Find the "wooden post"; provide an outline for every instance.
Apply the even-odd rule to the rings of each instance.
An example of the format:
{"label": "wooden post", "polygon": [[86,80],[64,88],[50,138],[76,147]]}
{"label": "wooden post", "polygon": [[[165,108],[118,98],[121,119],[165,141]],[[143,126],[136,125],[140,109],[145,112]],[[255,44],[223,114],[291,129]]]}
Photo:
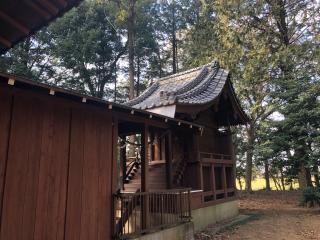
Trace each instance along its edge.
{"label": "wooden post", "polygon": [[124,190],[125,179],[127,170],[126,150],[126,147],[124,139],[121,139],[120,157],[120,161],[122,165],[122,186]]}
{"label": "wooden post", "polygon": [[[141,191],[143,192],[147,192],[148,190],[148,175],[149,171],[148,152],[148,136],[149,132],[148,125],[144,125],[143,129],[141,133]],[[146,229],[148,225],[148,208],[149,204],[147,195],[146,194],[143,198],[142,207],[141,211],[142,211],[141,215],[141,219],[142,229]]]}
{"label": "wooden post", "polygon": [[148,173],[149,171],[148,166],[149,168],[148,159],[148,134],[149,132],[148,125],[144,125],[141,135],[141,191],[144,192],[148,191]]}
{"label": "wooden post", "polygon": [[236,180],[236,158],[235,151],[232,138],[232,133],[230,128],[230,124],[228,128],[229,137],[229,141],[231,157],[233,171],[232,178],[234,179],[232,179],[234,191],[234,194],[237,195]]}
{"label": "wooden post", "polygon": [[171,131],[169,131],[166,136],[165,154],[166,166],[166,179],[167,189],[171,189],[172,187],[172,135]]}
{"label": "wooden post", "polygon": [[197,178],[198,176],[197,183],[197,188],[203,190],[203,181],[202,164],[202,159],[200,157],[200,151],[199,147],[200,135],[199,133],[195,133],[194,135],[193,146],[196,158],[197,164]]}
{"label": "wooden post", "polygon": [[165,137],[162,137],[160,140],[161,146],[160,159],[163,160],[165,159],[165,145],[166,147],[165,141]]}
{"label": "wooden post", "polygon": [[154,138],[154,134],[150,131],[149,130],[148,134],[150,141],[148,145],[148,161],[151,162],[156,159],[154,159],[154,154],[152,153],[154,153],[153,149],[154,151],[153,144]]}
{"label": "wooden post", "polygon": [[203,175],[203,167],[201,159],[200,162],[198,164],[199,167],[198,168],[199,174],[198,172],[199,177],[199,181],[200,187],[199,185],[200,189],[204,190]]}
{"label": "wooden post", "polygon": [[117,157],[118,151],[118,144],[117,146],[118,138],[118,119],[114,117],[112,122],[113,126],[112,133],[112,156],[112,197],[111,195],[112,201],[112,207],[113,211],[111,211],[111,217],[112,221],[111,221],[113,226],[112,229],[112,235],[116,234],[116,212],[117,204],[116,199],[114,196],[116,193],[118,189],[118,174],[117,163],[118,155]]}
{"label": "wooden post", "polygon": [[227,188],[226,173],[226,168],[224,164],[222,168],[223,187],[224,193],[224,197],[227,198]]}
{"label": "wooden post", "polygon": [[162,160],[160,154],[160,146],[159,135],[157,131],[154,134],[154,160]]}
{"label": "wooden post", "polygon": [[212,175],[212,187],[214,198],[215,201],[216,199],[216,190],[215,175],[215,169],[214,164],[211,165]]}

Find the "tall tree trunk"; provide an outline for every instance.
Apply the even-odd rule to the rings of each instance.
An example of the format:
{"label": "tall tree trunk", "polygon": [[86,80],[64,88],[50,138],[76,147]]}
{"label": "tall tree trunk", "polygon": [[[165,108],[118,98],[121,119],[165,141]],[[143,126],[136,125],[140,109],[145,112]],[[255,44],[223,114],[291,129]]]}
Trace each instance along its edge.
{"label": "tall tree trunk", "polygon": [[319,172],[318,167],[319,166],[315,165],[313,167],[313,173],[315,182],[315,186],[319,188],[320,186]]}
{"label": "tall tree trunk", "polygon": [[266,191],[271,191],[270,182],[269,166],[269,163],[267,159],[264,161],[265,168],[265,172],[264,176],[265,176],[266,187]]}
{"label": "tall tree trunk", "polygon": [[[129,98],[130,100],[134,98],[134,84],[134,74],[135,70],[134,65],[134,42],[135,22],[135,6],[136,0],[129,0],[129,5],[128,14],[129,14],[127,26],[128,26],[127,33],[128,31],[128,39],[129,69]],[[130,147],[129,145],[129,157],[134,157],[135,155],[135,146],[131,145]],[[129,141],[131,142],[135,142],[135,135],[133,135],[129,137]]]}
{"label": "tall tree trunk", "polygon": [[271,175],[272,178],[277,191],[282,189],[281,188],[281,187],[277,179],[274,175]]}
{"label": "tall tree trunk", "polygon": [[241,178],[240,176],[238,177],[237,178],[240,189],[241,192],[243,189]]}
{"label": "tall tree trunk", "polygon": [[117,100],[117,79],[115,76],[114,81],[114,102],[118,101]]}
{"label": "tall tree trunk", "polygon": [[176,70],[178,73],[179,69],[179,65],[178,50],[178,42],[176,38],[176,51],[175,49],[176,55]]}
{"label": "tall tree trunk", "polygon": [[309,169],[305,167],[303,163],[302,162],[300,166],[299,177],[299,187],[300,189],[304,189],[308,187],[312,186],[311,175],[310,171]]}
{"label": "tall tree trunk", "polygon": [[162,62],[160,50],[159,48],[157,52],[158,64],[158,69],[159,73],[158,71],[159,76],[158,76],[159,78],[163,77]]}
{"label": "tall tree trunk", "polygon": [[299,187],[300,189],[304,189],[307,188],[306,174],[306,170],[304,166],[304,164],[301,164],[300,166],[298,178],[299,178]]}
{"label": "tall tree trunk", "polygon": [[307,185],[308,187],[312,187],[313,186],[311,177],[311,173],[309,168],[306,168],[306,177]]}
{"label": "tall tree trunk", "polygon": [[248,143],[248,147],[246,159],[246,169],[245,188],[246,192],[252,192],[252,175],[253,157],[253,146],[254,142],[255,134],[253,123],[250,123],[248,128],[247,131]]}
{"label": "tall tree trunk", "polygon": [[136,94],[137,98],[140,94],[140,71],[141,73],[140,66],[140,56],[137,56],[137,79]]}
{"label": "tall tree trunk", "polygon": [[281,186],[283,191],[285,191],[285,183],[283,171],[283,169],[281,166],[280,172]]}
{"label": "tall tree trunk", "polygon": [[176,23],[175,8],[175,4],[173,0],[171,11],[172,9],[172,30],[171,34],[172,44],[172,72],[173,74],[177,72],[177,50],[176,33]]}
{"label": "tall tree trunk", "polygon": [[134,98],[134,40],[135,20],[135,4],[136,0],[130,0],[129,3],[129,14],[127,26],[129,28],[127,29],[128,35],[128,44],[129,62],[129,98],[130,100]]}

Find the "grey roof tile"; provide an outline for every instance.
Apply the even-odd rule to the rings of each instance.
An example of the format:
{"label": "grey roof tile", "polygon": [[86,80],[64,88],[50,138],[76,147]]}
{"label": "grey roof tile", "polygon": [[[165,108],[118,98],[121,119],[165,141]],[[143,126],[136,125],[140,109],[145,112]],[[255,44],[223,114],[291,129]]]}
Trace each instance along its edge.
{"label": "grey roof tile", "polygon": [[213,63],[200,67],[159,79],[138,97],[128,102],[127,105],[140,109],[146,109],[174,104],[183,104],[196,105],[209,103],[215,99],[221,92],[227,81],[229,74],[229,72],[219,67],[218,63],[214,62]]}

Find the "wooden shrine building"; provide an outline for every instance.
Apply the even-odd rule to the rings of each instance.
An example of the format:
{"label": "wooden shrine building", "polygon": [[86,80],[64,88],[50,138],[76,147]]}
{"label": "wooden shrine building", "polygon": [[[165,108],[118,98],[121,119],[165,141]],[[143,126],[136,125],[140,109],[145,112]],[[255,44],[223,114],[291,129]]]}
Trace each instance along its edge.
{"label": "wooden shrine building", "polygon": [[[233,89],[229,74],[215,62],[204,66],[157,80],[140,96],[124,105],[106,101],[5,73],[0,73],[0,239],[53,239],[57,240],[86,239],[100,240],[113,239],[140,239],[141,234],[148,240],[149,233],[158,234],[158,239],[192,239],[193,230],[198,230],[211,223],[235,216],[237,212],[235,185],[235,161],[230,130],[231,125],[245,124],[247,120]],[[11,47],[80,2],[73,0],[46,0],[28,1],[6,0],[0,3],[0,51],[4,52]]]}

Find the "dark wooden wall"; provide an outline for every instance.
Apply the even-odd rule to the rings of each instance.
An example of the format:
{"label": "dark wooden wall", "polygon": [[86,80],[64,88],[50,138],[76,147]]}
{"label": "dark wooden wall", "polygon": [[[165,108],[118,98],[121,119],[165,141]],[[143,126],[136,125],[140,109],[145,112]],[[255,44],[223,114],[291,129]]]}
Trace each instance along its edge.
{"label": "dark wooden wall", "polygon": [[79,104],[70,103],[66,100],[61,100],[54,96],[44,96],[20,90],[9,89],[9,86],[0,86],[0,220],[0,240],[43,239],[54,239],[58,240],[67,239],[111,239],[111,205],[112,193],[111,189],[112,177],[112,115],[100,109]]}
{"label": "dark wooden wall", "polygon": [[231,142],[232,140],[230,135],[228,134],[222,133],[218,131],[219,126],[217,124],[217,116],[214,114],[218,114],[210,110],[207,110],[200,113],[196,122],[197,123],[205,126],[205,128],[203,132],[203,134],[199,139],[199,151],[202,152],[207,152],[230,155],[231,154],[230,149]]}

